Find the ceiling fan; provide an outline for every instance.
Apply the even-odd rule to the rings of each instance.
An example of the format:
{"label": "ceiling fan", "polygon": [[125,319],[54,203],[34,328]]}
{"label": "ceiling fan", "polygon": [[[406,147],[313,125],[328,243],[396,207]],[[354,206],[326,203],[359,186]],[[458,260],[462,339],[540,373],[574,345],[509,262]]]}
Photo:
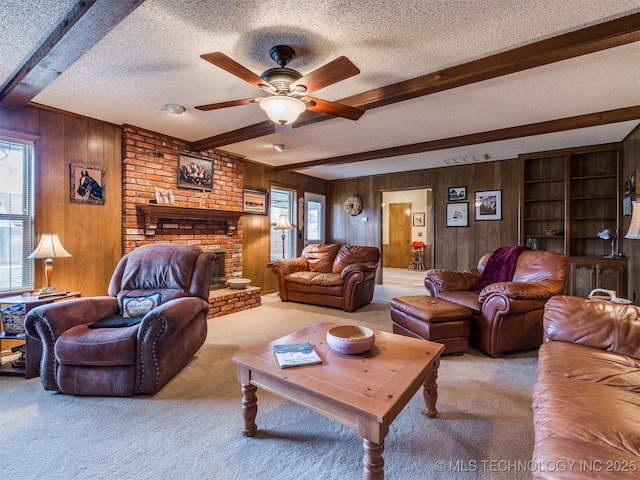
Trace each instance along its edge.
{"label": "ceiling fan", "polygon": [[261,89],[267,96],[196,106],[199,110],[206,111],[259,102],[260,106],[273,121],[281,125],[288,125],[295,121],[301,113],[308,110],[356,121],[364,114],[364,110],[343,104],[308,96],[308,94],[360,73],[359,69],[348,59],[342,56],[303,76],[297,71],[285,66],[295,58],[295,49],[285,45],[278,45],[270,48],[270,56],[280,66],[265,71],[259,76],[221,52],[216,52],[200,55],[203,59]]}

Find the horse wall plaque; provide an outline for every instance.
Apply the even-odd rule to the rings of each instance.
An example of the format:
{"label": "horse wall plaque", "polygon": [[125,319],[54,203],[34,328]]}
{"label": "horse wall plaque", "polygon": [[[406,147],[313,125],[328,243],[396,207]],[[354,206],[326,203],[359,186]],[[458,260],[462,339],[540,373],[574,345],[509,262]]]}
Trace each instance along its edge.
{"label": "horse wall plaque", "polygon": [[103,168],[72,163],[70,166],[70,201],[78,203],[86,203],[98,205],[104,205],[105,201],[105,173]]}

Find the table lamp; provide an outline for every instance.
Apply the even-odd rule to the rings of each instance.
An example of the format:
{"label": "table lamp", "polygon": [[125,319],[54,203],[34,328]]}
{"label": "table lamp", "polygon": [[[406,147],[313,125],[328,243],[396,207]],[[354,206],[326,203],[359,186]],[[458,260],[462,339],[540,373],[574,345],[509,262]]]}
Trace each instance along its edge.
{"label": "table lamp", "polygon": [[57,291],[57,288],[51,286],[51,282],[53,274],[53,258],[68,257],[72,256],[65,250],[60,241],[57,234],[43,234],[38,245],[31,255],[28,256],[29,259],[34,259],[45,258],[45,280],[46,286],[41,289],[39,293],[49,293]]}
{"label": "table lamp", "polygon": [[286,237],[285,230],[292,230],[293,228],[286,214],[281,214],[279,217],[277,222],[274,228],[277,229],[281,229],[282,233],[281,238],[282,238],[283,260],[285,257],[285,241]]}
{"label": "table lamp", "polygon": [[631,220],[627,234],[626,233],[625,238],[630,239],[640,239],[640,201],[632,201],[632,215]]}

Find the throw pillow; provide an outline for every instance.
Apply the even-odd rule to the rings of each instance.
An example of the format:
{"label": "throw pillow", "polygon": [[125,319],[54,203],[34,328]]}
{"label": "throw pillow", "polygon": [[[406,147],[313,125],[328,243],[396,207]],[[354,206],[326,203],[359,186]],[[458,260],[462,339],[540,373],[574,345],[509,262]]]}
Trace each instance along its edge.
{"label": "throw pillow", "polygon": [[161,302],[161,294],[158,292],[155,293],[136,296],[129,296],[125,295],[120,298],[120,313],[122,317],[131,317],[144,316],[159,305]]}

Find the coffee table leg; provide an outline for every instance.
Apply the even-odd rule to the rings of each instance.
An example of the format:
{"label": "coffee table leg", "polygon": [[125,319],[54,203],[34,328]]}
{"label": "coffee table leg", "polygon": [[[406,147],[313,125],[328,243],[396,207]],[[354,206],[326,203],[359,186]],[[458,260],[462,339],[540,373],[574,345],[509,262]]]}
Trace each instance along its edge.
{"label": "coffee table leg", "polygon": [[425,403],[425,408],[423,412],[427,417],[432,418],[436,417],[438,412],[436,406],[438,396],[436,379],[437,381],[437,375],[440,362],[439,356],[434,362],[433,369],[425,381],[423,395]]}
{"label": "coffee table leg", "polygon": [[243,397],[242,401],[244,422],[245,426],[242,434],[249,437],[254,436],[257,430],[257,426],[255,421],[257,413],[257,397],[256,395],[257,387],[249,384],[242,384],[242,389]]}
{"label": "coffee table leg", "polygon": [[363,439],[363,446],[365,454],[363,460],[363,480],[384,480],[384,459],[381,457],[384,449],[384,443],[377,444],[366,439]]}

